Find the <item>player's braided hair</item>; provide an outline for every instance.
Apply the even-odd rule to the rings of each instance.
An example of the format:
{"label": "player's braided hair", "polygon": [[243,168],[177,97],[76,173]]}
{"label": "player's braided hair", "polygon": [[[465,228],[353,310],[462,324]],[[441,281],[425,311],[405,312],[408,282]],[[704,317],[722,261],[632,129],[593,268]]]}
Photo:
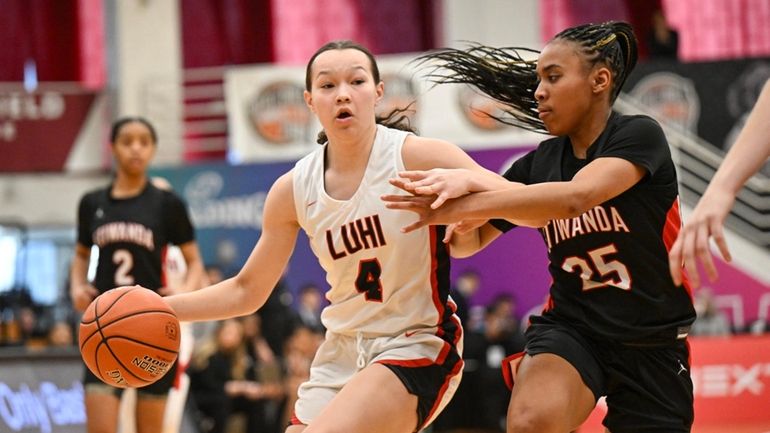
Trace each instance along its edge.
{"label": "player's braided hair", "polygon": [[[381,77],[378,65],[374,56],[367,48],[351,40],[336,40],[327,43],[318,49],[311,57],[306,67],[305,89],[310,92],[312,88],[312,79],[311,72],[315,59],[322,53],[326,51],[334,50],[355,49],[365,54],[370,62],[371,71],[375,85],[381,82]],[[383,116],[377,115],[375,121],[379,124],[392,128],[398,129],[411,132],[417,132],[411,125],[408,113],[413,110],[412,106],[414,101],[405,107],[397,107]],[[322,144],[327,143],[328,137],[323,129],[318,134],[316,142]]]}
{"label": "player's braided hair", "polygon": [[566,29],[555,36],[554,40],[566,40],[575,42],[579,45],[583,54],[591,66],[601,63],[605,64],[610,70],[613,76],[613,85],[610,96],[610,102],[613,103],[619,94],[622,87],[631,71],[635,67],[638,55],[637,42],[631,26],[624,22],[612,21],[600,24],[586,24]]}
{"label": "player's braided hair", "polygon": [[[427,75],[428,79],[438,84],[469,84],[488,96],[504,105],[504,115],[500,117],[485,112],[490,117],[500,122],[536,132],[546,132],[545,125],[538,117],[535,93],[538,83],[536,71],[536,61],[525,58],[521,53],[538,54],[536,50],[518,47],[491,47],[479,44],[473,44],[467,49],[444,48],[416,57],[415,62],[421,66],[432,66]],[[623,22],[608,22],[600,24],[586,24],[566,29],[555,36],[552,40],[565,40],[575,42],[591,66],[602,63],[610,69],[613,76],[613,85],[610,95],[610,103],[614,103],[622,86],[637,60],[637,42],[630,25]]]}

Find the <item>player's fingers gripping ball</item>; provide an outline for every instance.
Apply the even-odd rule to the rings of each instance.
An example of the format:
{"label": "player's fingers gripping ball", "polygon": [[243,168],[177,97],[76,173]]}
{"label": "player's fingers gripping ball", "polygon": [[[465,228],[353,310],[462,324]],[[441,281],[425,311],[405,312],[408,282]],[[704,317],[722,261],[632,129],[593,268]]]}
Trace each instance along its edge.
{"label": "player's fingers gripping ball", "polygon": [[89,369],[104,382],[110,385],[122,388],[132,388],[146,386],[160,379],[171,367],[178,355],[180,341],[179,322],[174,312],[160,296],[153,291],[137,286],[112,289],[94,299],[84,312],[79,329],[79,345],[82,358]]}

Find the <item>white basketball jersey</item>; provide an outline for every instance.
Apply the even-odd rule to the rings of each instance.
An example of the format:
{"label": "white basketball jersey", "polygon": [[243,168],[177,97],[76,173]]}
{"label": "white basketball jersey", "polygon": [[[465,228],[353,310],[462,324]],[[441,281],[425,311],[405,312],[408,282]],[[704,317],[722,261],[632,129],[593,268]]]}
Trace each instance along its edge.
{"label": "white basketball jersey", "polygon": [[405,194],[387,181],[405,169],[400,151],[408,133],[378,125],[376,135],[365,173],[357,190],[349,200],[337,200],[326,194],[324,187],[324,157],[327,144],[298,161],[293,172],[294,199],[299,223],[308,235],[312,249],[326,272],[330,289],[326,295],[330,303],[322,313],[322,322],[329,331],[348,334],[360,332],[371,335],[394,335],[412,329],[438,326],[453,314],[448,305],[449,279],[449,257],[447,248],[442,241],[443,227],[430,226],[405,234],[399,230],[417,219],[412,212],[387,209],[380,197],[385,194]]}

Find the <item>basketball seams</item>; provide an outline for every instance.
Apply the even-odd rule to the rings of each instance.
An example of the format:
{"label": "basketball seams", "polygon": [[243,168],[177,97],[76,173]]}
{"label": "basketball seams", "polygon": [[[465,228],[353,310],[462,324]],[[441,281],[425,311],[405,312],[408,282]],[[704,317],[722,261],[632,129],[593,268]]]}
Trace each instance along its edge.
{"label": "basketball seams", "polygon": [[[99,333],[104,341],[105,338],[104,334],[100,331],[112,325],[125,319],[133,317],[139,315],[150,313],[159,313],[168,315],[172,318],[177,318],[173,313],[166,310],[143,310],[128,314],[127,315],[118,317],[102,326],[98,319],[96,322],[97,329],[95,330],[84,339],[82,344],[80,347],[81,351],[88,341],[88,340],[98,333]],[[83,324],[89,325],[93,323],[93,322],[88,323],[84,322],[80,322]]]}
{"label": "basketball seams", "polygon": [[[132,292],[139,289],[135,288],[131,288],[126,290],[126,292],[121,294],[113,300],[111,304],[100,314],[98,314],[98,310],[100,297],[96,297],[93,311],[94,318],[90,320],[85,320],[81,318],[81,324],[90,324],[96,322],[102,316],[106,315],[113,306],[122,298]],[[170,309],[164,311],[174,314]],[[108,290],[105,294],[110,292]],[[112,290],[117,290],[116,288]]]}
{"label": "basketball seams", "polygon": [[[163,376],[143,378],[144,374],[158,374],[158,362],[165,363],[164,359],[172,358],[174,360],[179,356],[179,322],[175,313],[156,292],[139,287],[113,289],[98,296],[87,309],[84,315],[88,320],[80,320],[80,350],[87,365],[103,382],[119,388],[147,386]],[[133,291],[134,295],[124,298]]]}
{"label": "basketball seams", "polygon": [[101,341],[109,346],[109,340],[120,339],[134,343],[140,344],[140,345],[155,349],[172,354],[178,355],[179,351],[170,349],[163,347],[159,347],[143,341],[128,337],[119,335],[107,337]]}

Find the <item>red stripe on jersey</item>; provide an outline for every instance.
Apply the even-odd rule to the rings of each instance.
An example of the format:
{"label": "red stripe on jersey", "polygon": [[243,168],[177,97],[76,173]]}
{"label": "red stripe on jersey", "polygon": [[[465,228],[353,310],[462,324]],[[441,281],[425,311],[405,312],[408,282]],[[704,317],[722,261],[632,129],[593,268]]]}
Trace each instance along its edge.
{"label": "red stripe on jersey", "polygon": [[302,421],[298,419],[295,413],[292,413],[291,417],[289,421],[289,425],[306,425]]}
{"label": "red stripe on jersey", "polygon": [[427,358],[417,358],[419,359],[401,360],[387,360],[389,359],[375,361],[377,363],[387,365],[391,365],[407,367],[423,367],[433,365],[439,363]]}
{"label": "red stripe on jersey", "polygon": [[166,262],[168,250],[168,245],[165,245],[161,250],[161,272],[160,277],[161,283],[161,287],[167,287],[167,281]]}
{"label": "red stripe on jersey", "polygon": [[666,219],[662,236],[667,251],[669,253],[677,237],[682,225],[681,216],[679,206],[679,199],[677,198],[673,203],[666,216]]}
{"label": "red stripe on jersey", "polygon": [[[682,226],[682,222],[679,203],[679,196],[674,201],[666,216],[662,238],[667,252],[670,252],[677,238]],[[692,291],[685,271],[683,274],[683,278],[682,285],[692,298]]]}
{"label": "red stripe on jersey", "polygon": [[440,325],[444,319],[444,310],[445,306],[441,302],[439,294],[439,286],[437,274],[438,270],[437,243],[436,245],[437,237],[436,226],[429,226],[429,238],[431,257],[430,282],[432,291],[432,299],[438,313],[438,317],[437,326],[441,329]]}
{"label": "red stripe on jersey", "polygon": [[[441,403],[444,395],[445,394],[451,380],[451,378],[455,377],[462,369],[464,365],[464,361],[460,359],[456,364],[452,370],[445,378],[445,380],[440,389],[437,397],[435,401],[433,406],[425,418],[426,422],[431,419]],[[425,427],[425,425],[420,426],[421,429]]]}

